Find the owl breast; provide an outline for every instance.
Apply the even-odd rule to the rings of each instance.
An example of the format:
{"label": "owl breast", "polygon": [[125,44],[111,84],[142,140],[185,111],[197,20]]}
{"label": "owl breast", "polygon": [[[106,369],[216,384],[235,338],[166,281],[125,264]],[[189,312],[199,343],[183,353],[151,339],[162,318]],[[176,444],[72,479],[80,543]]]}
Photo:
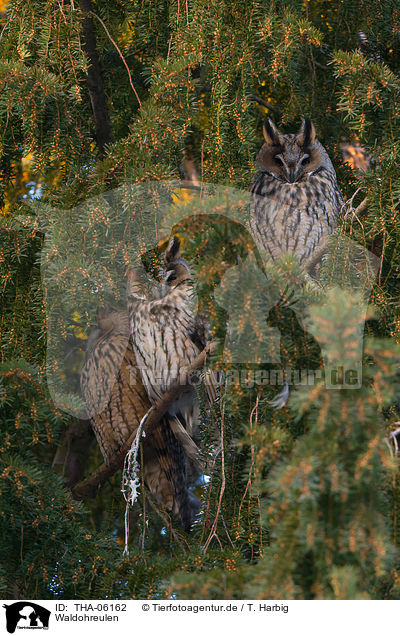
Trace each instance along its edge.
{"label": "owl breast", "polygon": [[299,263],[304,264],[310,258],[317,248],[337,227],[338,200],[329,173],[324,176],[316,176],[300,183],[281,183],[267,174],[259,173],[253,186],[252,191],[254,196],[250,214],[250,227],[258,248],[266,262],[279,260],[284,254],[290,253],[297,257]]}
{"label": "owl breast", "polygon": [[168,295],[168,300],[155,301],[145,304],[131,304],[130,315],[132,332],[134,336],[134,346],[137,362],[145,388],[152,403],[157,402],[173,383],[177,381],[183,365],[190,365],[200,352],[189,336],[194,327],[193,306],[194,302],[190,294],[177,290],[172,290]]}

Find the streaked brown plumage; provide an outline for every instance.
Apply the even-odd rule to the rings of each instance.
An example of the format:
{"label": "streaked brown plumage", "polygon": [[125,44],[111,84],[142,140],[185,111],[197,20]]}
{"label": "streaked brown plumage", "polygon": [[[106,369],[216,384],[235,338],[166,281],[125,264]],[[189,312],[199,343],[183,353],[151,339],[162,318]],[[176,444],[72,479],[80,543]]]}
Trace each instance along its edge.
{"label": "streaked brown plumage", "polygon": [[[134,351],[145,388],[151,402],[155,403],[179,378],[181,369],[189,365],[194,361],[206,344],[201,335],[201,327],[196,316],[196,300],[193,290],[193,282],[188,263],[181,257],[180,240],[176,237],[172,237],[165,254],[166,275],[164,282],[164,292],[160,299],[147,299],[141,293],[139,284],[131,274],[128,298],[128,313]],[[190,430],[197,417],[197,403],[194,388],[188,386],[170,408],[168,413],[178,416],[186,428]],[[205,377],[210,403],[216,400],[216,376],[211,372]]]}
{"label": "streaked brown plumage", "polygon": [[[188,263],[181,257],[180,240],[174,236],[170,241],[164,256],[166,273],[162,295],[156,299],[149,299],[143,296],[135,271],[130,272],[128,292],[128,309],[133,348],[144,385],[150,402],[154,404],[179,379],[181,371],[195,360],[206,343],[201,343],[201,331],[195,314],[196,300],[193,291],[193,283]],[[178,437],[181,442],[184,434],[195,434],[199,415],[199,407],[195,389],[188,385],[168,410],[168,416],[179,420],[182,427]],[[187,520],[187,527],[193,522],[193,512],[187,489],[181,488],[180,495],[180,515]],[[206,386],[211,402],[216,399],[216,379],[212,373],[206,374]],[[187,467],[185,461],[182,467],[182,480],[181,487],[187,482]]]}
{"label": "streaked brown plumage", "polygon": [[[326,245],[328,237],[336,230],[344,202],[337,183],[336,173],[327,152],[317,138],[315,128],[310,120],[304,119],[298,134],[282,134],[268,118],[264,123],[263,130],[265,142],[257,156],[257,172],[251,190],[253,194],[249,222],[256,244],[265,263],[274,263],[287,253],[295,256],[302,267],[309,285],[315,287],[315,282],[311,278],[315,271],[316,264],[314,259]],[[270,404],[280,409],[287,402],[289,385],[285,384],[283,390]]]}
{"label": "streaked brown plumage", "polygon": [[[108,463],[113,454],[118,451],[131,434],[136,432],[141,419],[152,407],[138,371],[129,332],[128,317],[124,312],[119,312],[103,310],[99,313],[97,326],[92,330],[88,340],[86,362],[81,373],[81,388],[87,407],[88,414],[105,462]],[[186,517],[181,515],[181,501],[190,499],[181,466],[186,464],[188,458],[196,463],[198,449],[176,417],[165,416],[153,430],[143,438],[144,479],[150,491],[160,506],[172,511],[180,517],[184,527],[190,525]]]}
{"label": "streaked brown plumage", "polygon": [[150,407],[146,392],[141,382],[136,366],[136,362],[129,336],[128,316],[122,312],[102,310],[98,316],[98,324],[91,332],[88,339],[85,364],[81,373],[81,388],[86,404],[87,412],[90,419],[105,462],[108,463],[113,454],[118,451],[129,437]]}
{"label": "streaked brown plumage", "polygon": [[254,196],[250,212],[250,226],[258,247],[265,261],[275,261],[286,253],[294,254],[306,269],[316,250],[336,228],[343,203],[343,199],[337,184],[336,173],[326,151],[317,138],[313,124],[306,119],[297,135],[280,133],[271,120],[266,120],[263,127],[265,142],[257,157],[258,170],[251,190]]}

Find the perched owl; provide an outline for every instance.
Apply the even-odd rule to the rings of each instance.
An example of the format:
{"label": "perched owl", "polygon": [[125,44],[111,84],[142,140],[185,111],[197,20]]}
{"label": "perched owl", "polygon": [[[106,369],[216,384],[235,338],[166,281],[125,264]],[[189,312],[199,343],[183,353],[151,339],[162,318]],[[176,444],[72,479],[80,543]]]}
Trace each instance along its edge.
{"label": "perched owl", "polygon": [[[298,134],[283,134],[276,128],[271,120],[267,119],[264,123],[263,130],[265,142],[257,157],[258,170],[250,192],[254,195],[250,208],[250,228],[264,262],[275,262],[286,253],[294,255],[304,270],[309,283],[313,288],[314,284],[310,276],[315,265],[311,266],[314,258],[326,243],[328,236],[335,231],[344,202],[337,184],[336,173],[327,152],[317,138],[314,126],[310,120],[304,119]],[[290,391],[286,382],[281,392],[269,403],[278,408],[284,407]]]}
{"label": "perched owl", "polygon": [[[164,256],[166,272],[162,297],[158,299],[147,299],[141,295],[138,283],[131,274],[128,295],[128,311],[133,347],[144,385],[151,403],[155,403],[179,379],[182,369],[191,364],[206,345],[203,327],[195,315],[196,302],[193,291],[193,283],[188,263],[181,256],[180,238],[174,236],[170,241]],[[170,408],[168,413],[178,417],[190,434],[198,417],[198,406],[194,388],[188,385]],[[205,375],[206,387],[210,402],[216,401],[217,378],[211,372]]]}
{"label": "perched owl", "polygon": [[336,173],[326,151],[316,137],[315,128],[310,120],[305,119],[298,134],[283,134],[276,128],[271,120],[267,118],[263,127],[265,142],[257,157],[258,170],[251,191],[255,195],[250,212],[250,226],[258,247],[265,261],[275,261],[286,253],[294,254],[306,269],[316,250],[336,228],[343,203],[343,199],[337,184]]}
{"label": "perched owl", "polygon": [[102,309],[98,313],[97,325],[90,331],[86,351],[86,361],[80,376],[82,393],[86,403],[87,412],[106,464],[113,454],[122,447],[150,407],[146,393],[136,369],[136,363],[129,337],[128,316],[124,313]]}
{"label": "perched owl", "polygon": [[[137,429],[141,420],[151,407],[147,392],[141,381],[129,333],[128,317],[126,313],[107,310],[102,310],[98,316],[98,324],[91,332],[87,343],[86,362],[81,373],[81,387],[92,426],[105,461],[109,463],[110,459]],[[143,471],[145,482],[158,504],[176,514],[185,528],[189,528],[198,509],[199,505],[188,490],[186,475],[188,461],[198,467],[198,449],[177,418],[167,415],[142,439],[143,449]]]}

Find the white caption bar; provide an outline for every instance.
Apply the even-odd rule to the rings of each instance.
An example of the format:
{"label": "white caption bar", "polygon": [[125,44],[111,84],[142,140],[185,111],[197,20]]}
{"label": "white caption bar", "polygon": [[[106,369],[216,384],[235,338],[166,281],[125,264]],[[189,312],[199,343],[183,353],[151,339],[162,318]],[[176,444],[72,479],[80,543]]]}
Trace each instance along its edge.
{"label": "white caption bar", "polygon": [[271,635],[289,635],[326,636],[353,633],[353,629],[365,636],[373,636],[386,630],[391,634],[393,626],[397,625],[399,610],[399,601],[315,601],[255,600],[227,601],[223,600],[205,601],[170,601],[148,600],[113,601],[96,600],[84,601],[71,600],[49,601],[7,600],[2,602],[0,613],[0,633],[21,636],[32,636],[33,631],[37,632],[34,636],[46,636],[68,634],[81,635],[111,635],[123,630],[130,634],[141,632],[141,628],[154,630],[159,629],[160,633],[187,636],[203,636],[206,628],[211,633],[222,633],[218,630],[231,630],[235,633],[261,628]]}

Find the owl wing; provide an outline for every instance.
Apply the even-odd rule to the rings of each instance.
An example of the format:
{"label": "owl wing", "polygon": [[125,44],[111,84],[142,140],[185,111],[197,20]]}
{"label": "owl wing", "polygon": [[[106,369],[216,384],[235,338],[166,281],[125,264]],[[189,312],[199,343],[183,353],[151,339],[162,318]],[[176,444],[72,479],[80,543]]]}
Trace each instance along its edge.
{"label": "owl wing", "polygon": [[168,297],[154,301],[147,301],[131,295],[128,300],[132,339],[139,369],[150,400],[153,404],[159,400],[162,396],[179,378],[179,374],[182,368],[192,363],[199,353],[199,349],[190,337],[190,333],[193,329],[194,322],[191,310],[187,306],[187,296],[181,292],[172,293]]}
{"label": "owl wing", "polygon": [[[138,370],[131,340],[127,331],[128,322],[126,314],[114,312],[108,320],[108,329],[104,332],[97,326],[89,342],[87,359],[81,373],[81,389],[86,402],[88,414],[105,462],[109,463],[111,458],[137,430],[140,422],[151,406],[146,390],[142,383]],[[145,481],[152,495],[161,506],[177,514],[185,528],[189,528],[193,520],[193,505],[186,487],[186,474],[188,462],[198,467],[198,448],[182,426],[178,419],[167,415],[155,426],[143,440],[143,472]]]}
{"label": "owl wing", "polygon": [[116,382],[129,341],[129,329],[127,320],[121,319],[117,329],[112,326],[105,330],[97,326],[90,335],[88,341],[86,361],[81,373],[80,380],[82,394],[85,400],[88,417],[93,418],[107,407],[113,388]]}

